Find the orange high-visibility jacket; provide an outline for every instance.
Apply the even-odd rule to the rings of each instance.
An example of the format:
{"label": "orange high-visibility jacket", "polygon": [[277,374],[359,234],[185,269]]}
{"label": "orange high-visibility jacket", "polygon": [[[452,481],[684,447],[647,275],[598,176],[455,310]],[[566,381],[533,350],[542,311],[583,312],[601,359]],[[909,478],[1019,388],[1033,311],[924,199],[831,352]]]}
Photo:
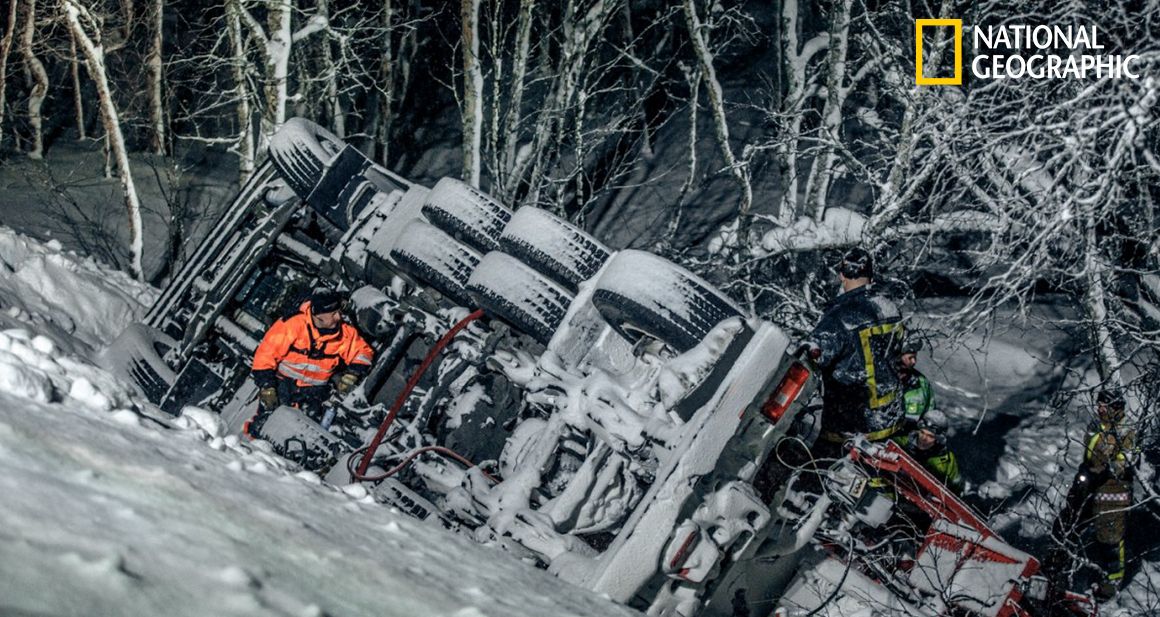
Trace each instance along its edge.
{"label": "orange high-visibility jacket", "polygon": [[313,324],[309,300],[301,306],[301,312],[290,317],[276,321],[267,331],[255,353],[252,368],[257,376],[259,371],[276,373],[281,377],[295,380],[296,386],[303,387],[325,385],[341,365],[365,372],[369,368],[373,358],[373,351],[352,325],[343,321],[334,333],[322,334]]}

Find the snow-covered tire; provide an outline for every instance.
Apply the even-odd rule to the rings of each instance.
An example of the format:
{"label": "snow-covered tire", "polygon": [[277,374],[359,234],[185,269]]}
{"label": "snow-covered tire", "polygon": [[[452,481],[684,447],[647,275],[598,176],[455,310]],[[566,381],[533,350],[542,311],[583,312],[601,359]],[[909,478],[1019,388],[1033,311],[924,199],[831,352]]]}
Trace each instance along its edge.
{"label": "snow-covered tire", "polygon": [[595,285],[592,301],[603,317],[629,340],[634,340],[646,333],[682,353],[694,347],[722,320],[743,315],[741,309],[707,282],[664,258],[643,251],[627,250],[614,255]]}
{"label": "snow-covered tire", "polygon": [[270,139],[269,155],[280,175],[301,199],[305,199],[314,189],[322,177],[325,167],[347,146],[342,140],[322,126],[302,118],[293,118],[286,121]]}
{"label": "snow-covered tire", "polygon": [[567,290],[511,255],[493,251],[484,256],[468,281],[467,288],[476,300],[478,306],[491,315],[499,318],[543,344],[547,344],[563,320],[573,297]]}
{"label": "snow-covered tire", "polygon": [[432,188],[423,207],[423,213],[432,223],[463,242],[485,252],[500,249],[500,234],[512,216],[512,211],[488,195],[457,179],[443,178]]}
{"label": "snow-covered tire", "polygon": [[467,306],[473,304],[472,298],[467,292],[466,283],[480,261],[479,253],[455,240],[442,231],[424,221],[414,220],[406,224],[390,253],[398,269],[420,283],[426,284],[460,305]]}
{"label": "snow-covered tire", "polygon": [[527,264],[551,277],[573,291],[577,290],[580,283],[594,276],[608,259],[612,252],[593,237],[571,224],[541,209],[532,207],[523,207],[516,211],[503,231],[500,240],[503,251],[517,257]]}

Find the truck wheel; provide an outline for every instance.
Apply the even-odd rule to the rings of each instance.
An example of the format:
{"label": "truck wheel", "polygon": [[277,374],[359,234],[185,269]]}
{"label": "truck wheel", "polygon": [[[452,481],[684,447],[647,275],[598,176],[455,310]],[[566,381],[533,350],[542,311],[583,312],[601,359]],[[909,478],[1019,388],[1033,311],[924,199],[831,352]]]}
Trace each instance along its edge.
{"label": "truck wheel", "polygon": [[342,140],[322,126],[302,118],[293,118],[286,121],[270,139],[269,155],[280,175],[301,199],[305,199],[314,189],[322,177],[325,166],[340,152],[347,146]]}
{"label": "truck wheel", "polygon": [[671,346],[679,352],[685,352],[695,346],[722,320],[743,315],[740,308],[701,278],[659,256],[637,250],[627,250],[616,253],[596,283],[592,302],[605,319],[626,338],[634,342],[643,335],[649,335]]}
{"label": "truck wheel", "polygon": [[503,251],[516,257],[559,282],[572,291],[577,290],[579,283],[593,277],[607,260],[610,255],[609,249],[588,234],[571,224],[541,209],[525,206],[516,211],[503,231],[500,240]]}
{"label": "truck wheel", "polygon": [[502,231],[513,215],[510,210],[488,195],[457,179],[443,178],[432,188],[423,207],[423,212],[432,223],[453,236],[483,252],[498,250],[500,246],[499,239]]}
{"label": "truck wheel", "polygon": [[514,257],[501,252],[490,252],[483,257],[468,281],[467,288],[476,300],[478,306],[492,315],[505,321],[542,344],[547,344],[564,318],[573,296],[557,284]]}
{"label": "truck wheel", "polygon": [[471,296],[467,293],[466,286],[469,277],[480,261],[480,255],[474,250],[458,242],[442,231],[423,221],[415,220],[407,223],[390,253],[397,265],[398,269],[420,282],[430,286],[460,305],[467,306],[473,304]]}

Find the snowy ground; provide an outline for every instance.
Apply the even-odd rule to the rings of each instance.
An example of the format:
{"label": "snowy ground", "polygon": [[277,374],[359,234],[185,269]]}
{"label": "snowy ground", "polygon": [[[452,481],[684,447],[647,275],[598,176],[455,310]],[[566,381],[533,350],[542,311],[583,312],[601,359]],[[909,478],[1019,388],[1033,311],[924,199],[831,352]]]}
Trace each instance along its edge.
{"label": "snowy ground", "polygon": [[438,615],[465,617],[488,615],[626,615],[632,613],[507,556],[374,504],[360,487],[337,488],[321,485],[313,474],[292,472],[286,463],[232,437],[220,439],[186,417],[171,430],[126,409],[106,413],[74,398],[50,405],[0,393],[0,491],[4,496],[0,521],[0,612],[61,615]]}

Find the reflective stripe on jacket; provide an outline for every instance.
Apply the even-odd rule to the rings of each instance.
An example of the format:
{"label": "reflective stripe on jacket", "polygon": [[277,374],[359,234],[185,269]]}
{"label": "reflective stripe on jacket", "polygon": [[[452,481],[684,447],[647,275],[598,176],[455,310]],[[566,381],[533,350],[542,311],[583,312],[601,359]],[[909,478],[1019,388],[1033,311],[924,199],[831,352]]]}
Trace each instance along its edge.
{"label": "reflective stripe on jacket", "polygon": [[823,387],[823,411],[821,423],[823,432],[866,434],[884,430],[900,424],[905,414],[899,370],[899,353],[904,332],[901,316],[897,306],[867,285],[845,292],[832,301],[810,337],[819,352],[816,363],[820,370]]}
{"label": "reflective stripe on jacket", "polygon": [[1125,430],[1114,424],[1096,422],[1090,427],[1086,438],[1084,458],[1084,465],[1097,473],[1107,469],[1112,478],[1122,478],[1130,476],[1131,464],[1129,458],[1135,447],[1134,433],[1130,430]]}
{"label": "reflective stripe on jacket", "polygon": [[276,321],[267,331],[255,353],[252,368],[255,372],[276,370],[278,375],[293,380],[298,387],[325,385],[341,365],[368,369],[373,359],[373,351],[352,325],[342,322],[333,333],[323,334],[314,326],[309,301],[301,306],[301,312],[290,317]]}

